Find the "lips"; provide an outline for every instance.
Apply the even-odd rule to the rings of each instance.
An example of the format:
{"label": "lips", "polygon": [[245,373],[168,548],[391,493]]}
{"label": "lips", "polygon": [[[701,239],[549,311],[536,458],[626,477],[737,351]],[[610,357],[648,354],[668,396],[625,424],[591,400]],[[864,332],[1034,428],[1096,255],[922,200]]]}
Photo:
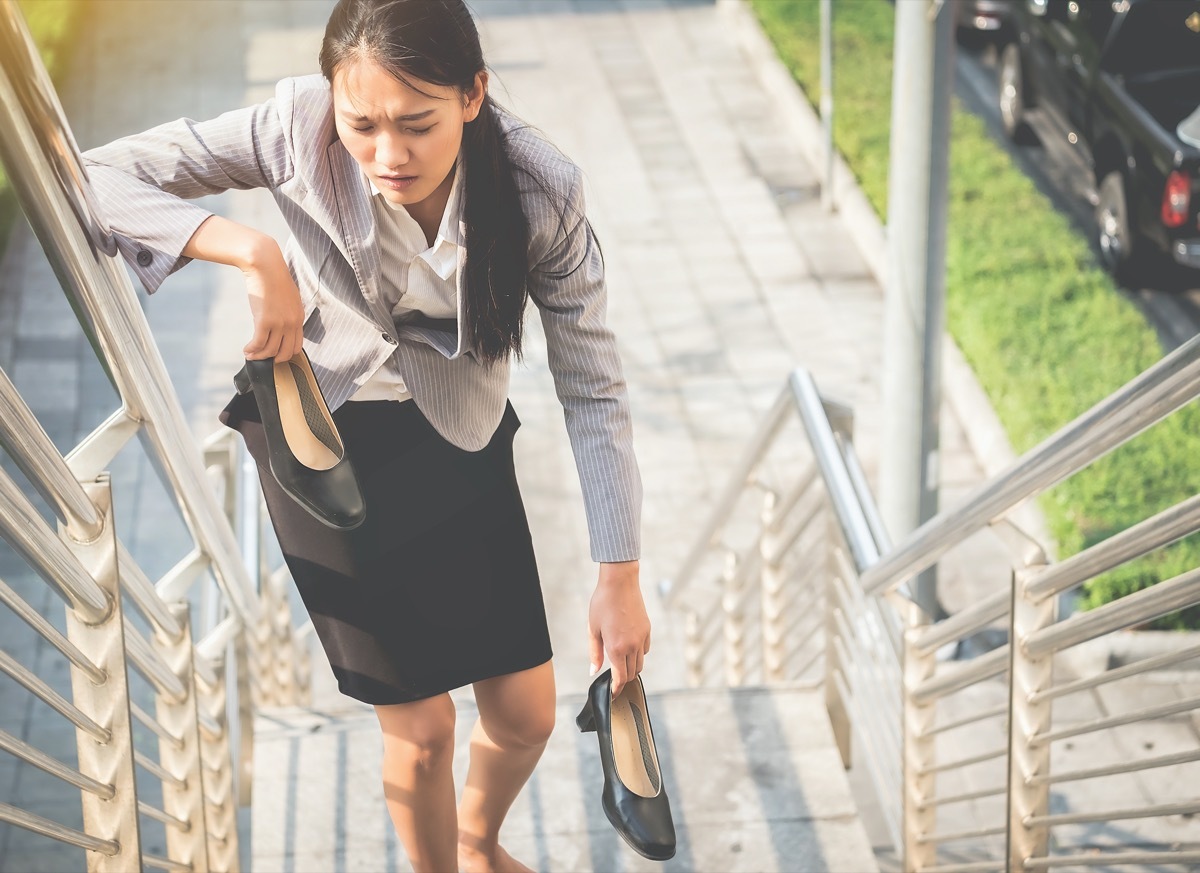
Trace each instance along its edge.
{"label": "lips", "polygon": [[379,176],[379,185],[392,190],[401,191],[405,190],[417,181],[418,176]]}

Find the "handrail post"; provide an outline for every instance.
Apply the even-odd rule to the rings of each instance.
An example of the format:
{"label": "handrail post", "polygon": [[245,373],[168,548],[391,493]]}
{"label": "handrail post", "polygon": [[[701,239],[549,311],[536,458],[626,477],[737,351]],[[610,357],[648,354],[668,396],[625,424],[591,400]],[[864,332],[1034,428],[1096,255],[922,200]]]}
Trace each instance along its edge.
{"label": "handrail post", "polygon": [[1048,815],[1050,785],[1045,781],[1032,781],[1033,777],[1048,775],[1051,764],[1050,744],[1030,745],[1031,738],[1050,729],[1053,702],[1048,698],[1034,702],[1034,694],[1052,685],[1053,653],[1033,658],[1025,650],[1024,642],[1031,633],[1054,624],[1057,598],[1050,597],[1037,602],[1026,595],[1026,587],[1042,567],[1018,567],[1013,570],[1010,621],[1009,714],[1008,718],[1007,847],[1009,870],[1020,871],[1030,859],[1047,856],[1049,849],[1049,829],[1047,825],[1026,826],[1027,817]]}
{"label": "handrail post", "polygon": [[[213,737],[202,731],[200,737],[203,763],[205,771],[205,802],[208,827],[206,837],[210,869],[218,873],[238,873],[240,866],[237,821],[237,799],[235,795],[235,762],[232,755],[228,713],[226,652],[220,652],[213,660],[215,683],[209,685],[199,676],[196,681],[199,707],[217,723],[218,733]],[[233,645],[235,649],[244,635],[238,634]]]}
{"label": "handrail post", "polygon": [[293,635],[293,625],[287,587],[290,578],[284,565],[282,572],[268,575],[264,579],[264,589],[270,591],[270,599],[263,602],[264,617],[270,622],[268,644],[272,651],[272,665],[275,672],[276,705],[295,705],[299,698],[296,657]]}
{"label": "handrail post", "polygon": [[904,848],[904,871],[920,871],[936,863],[936,843],[920,842],[921,837],[933,834],[936,824],[936,806],[921,807],[922,802],[934,796],[935,775],[927,771],[936,763],[935,740],[927,734],[936,717],[936,707],[933,703],[917,704],[911,691],[936,673],[936,653],[924,654],[915,646],[916,632],[929,623],[929,616],[915,604],[908,602],[902,605],[905,622],[902,672],[903,816]]}
{"label": "handrail post", "polygon": [[[252,798],[254,755],[254,702],[252,684],[252,653],[253,637],[248,633],[241,633],[235,637],[233,644],[234,668],[236,687],[236,738],[237,754],[235,765],[237,805],[241,807],[250,806]],[[225,712],[228,702],[223,696],[221,700],[222,716],[217,720],[222,723],[227,719]],[[221,680],[223,694],[226,678],[222,673]]]}
{"label": "handrail post", "polygon": [[746,676],[745,663],[745,623],[742,604],[743,575],[740,571],[740,566],[737,553],[731,549],[726,552],[722,575],[722,598],[725,675],[726,684],[730,686],[739,686],[744,684]]}
{"label": "handrail post", "polygon": [[58,533],[112,603],[110,612],[102,621],[90,625],[70,608],[66,611],[68,639],[107,677],[104,685],[96,685],[89,676],[73,664],[70,669],[74,703],[110,733],[106,744],[79,729],[76,733],[79,771],[84,775],[114,786],[117,802],[105,800],[89,792],[82,792],[83,827],[88,834],[118,843],[118,851],[111,856],[94,851],[87,851],[88,873],[106,873],[141,869],[141,847],[123,613],[120,590],[110,475],[106,470],[93,481],[80,482],[101,519],[98,533],[90,524],[81,530],[74,520],[58,523]]}
{"label": "handrail post", "polygon": [[778,531],[780,520],[779,509],[780,493],[773,489],[768,489],[764,493],[759,544],[761,563],[761,631],[763,651],[763,678],[765,682],[779,681],[784,678],[785,649],[783,611],[783,589],[784,581],[780,563],[783,557],[779,554],[780,535]]}
{"label": "handrail post", "polygon": [[174,674],[180,679],[186,692],[183,700],[174,703],[161,694],[156,694],[156,716],[159,723],[181,742],[176,744],[160,737],[159,744],[160,764],[172,775],[184,782],[182,786],[163,783],[163,808],[165,812],[190,824],[186,831],[170,826],[166,827],[167,849],[169,859],[188,865],[196,873],[204,873],[209,870],[205,808],[205,782],[203,770],[196,689],[196,679],[189,606],[185,601],[167,605],[184,630],[178,640],[172,641],[159,631],[154,634],[154,642]]}
{"label": "handrail post", "polygon": [[[827,511],[828,545],[825,556],[825,601],[824,616],[825,658],[824,689],[825,705],[844,769],[850,769],[852,765],[852,725],[847,701],[843,699],[836,677],[840,674],[845,678],[845,666],[841,662],[837,644],[840,634],[837,618],[839,600],[837,592],[839,581],[839,564],[837,557],[842,535],[832,511]],[[851,617],[844,616],[848,624]],[[847,585],[854,580],[846,580]],[[852,687],[846,682],[846,687]]]}

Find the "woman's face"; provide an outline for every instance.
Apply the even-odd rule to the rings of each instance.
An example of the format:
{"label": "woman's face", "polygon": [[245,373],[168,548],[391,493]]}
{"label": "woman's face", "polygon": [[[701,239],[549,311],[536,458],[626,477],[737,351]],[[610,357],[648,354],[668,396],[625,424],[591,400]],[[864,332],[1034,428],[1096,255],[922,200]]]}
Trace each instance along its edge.
{"label": "woman's face", "polygon": [[433,98],[410,88],[373,61],[363,60],[343,63],[335,69],[331,85],[336,127],[341,141],[372,182],[392,204],[409,206],[424,201],[442,186],[447,197],[450,186],[449,176],[460,150],[464,124],[477,117],[486,90],[487,72],[478,74],[472,92],[463,94],[451,86],[440,86],[412,78],[414,84]]}

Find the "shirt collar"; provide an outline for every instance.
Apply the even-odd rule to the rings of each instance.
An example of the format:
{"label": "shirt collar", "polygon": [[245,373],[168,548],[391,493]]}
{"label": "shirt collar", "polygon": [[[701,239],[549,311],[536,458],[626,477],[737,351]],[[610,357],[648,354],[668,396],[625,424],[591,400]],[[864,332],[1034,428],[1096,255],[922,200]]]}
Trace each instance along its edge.
{"label": "shirt collar", "polygon": [[[463,203],[462,181],[464,174],[462,152],[456,159],[454,176],[446,207],[444,211],[437,235],[430,249],[437,250],[443,241],[460,247],[464,245],[465,231],[462,213]],[[400,212],[411,219],[402,205],[395,205],[385,198],[371,180],[366,177],[373,197],[377,197],[383,206],[395,212]]]}

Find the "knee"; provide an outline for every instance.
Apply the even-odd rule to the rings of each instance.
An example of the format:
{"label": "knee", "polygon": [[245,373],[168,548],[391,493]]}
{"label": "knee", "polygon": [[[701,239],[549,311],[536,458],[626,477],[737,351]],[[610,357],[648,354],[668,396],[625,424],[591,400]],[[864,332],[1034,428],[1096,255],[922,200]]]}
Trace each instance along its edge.
{"label": "knee", "polygon": [[498,726],[490,724],[485,725],[488,735],[499,745],[506,748],[521,747],[531,748],[545,745],[552,734],[555,723],[555,706],[548,706],[524,712],[519,719],[509,720]]}
{"label": "knee", "polygon": [[426,707],[417,712],[381,714],[380,720],[384,735],[385,753],[391,756],[399,755],[413,766],[428,769],[453,756],[455,740],[455,713],[452,705],[448,707]]}
{"label": "knee", "polygon": [[428,768],[453,756],[455,736],[454,722],[445,723],[441,722],[423,725],[406,740],[406,750],[411,760],[418,766]]}

